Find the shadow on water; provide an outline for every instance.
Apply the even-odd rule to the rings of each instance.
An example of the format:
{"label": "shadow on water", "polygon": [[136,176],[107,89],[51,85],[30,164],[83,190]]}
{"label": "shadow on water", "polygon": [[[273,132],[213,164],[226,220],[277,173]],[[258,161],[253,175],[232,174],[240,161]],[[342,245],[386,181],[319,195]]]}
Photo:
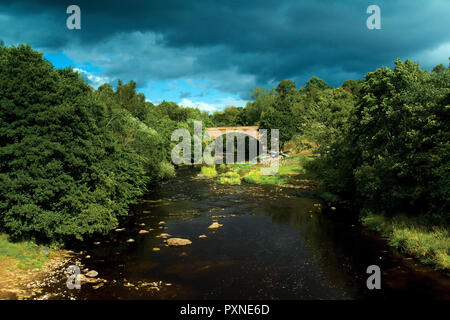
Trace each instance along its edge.
{"label": "shadow on water", "polygon": [[[157,186],[145,196],[129,217],[121,223],[122,232],[111,232],[108,236],[97,240],[100,245],[84,244],[83,255],[90,255],[82,262],[90,269],[95,269],[107,283],[95,290],[91,284],[83,284],[81,289],[71,293],[78,299],[355,299],[378,298],[438,298],[449,299],[450,282],[446,276],[422,266],[388,247],[385,241],[366,231],[350,218],[341,218],[349,215],[342,211],[322,212],[317,200],[298,190],[267,186],[244,185],[240,186],[222,186],[211,181],[196,178],[195,170],[189,168],[179,170],[177,179]],[[382,290],[370,290],[366,289],[367,267],[373,264],[380,266],[382,273]],[[164,238],[158,237],[161,233],[168,233],[172,237],[188,238],[192,241],[191,245],[174,248],[165,246]],[[207,229],[214,220],[223,225],[217,229]],[[139,234],[138,230],[147,230],[146,234]],[[62,281],[60,287],[66,284]],[[127,242],[131,238],[134,242]]]}

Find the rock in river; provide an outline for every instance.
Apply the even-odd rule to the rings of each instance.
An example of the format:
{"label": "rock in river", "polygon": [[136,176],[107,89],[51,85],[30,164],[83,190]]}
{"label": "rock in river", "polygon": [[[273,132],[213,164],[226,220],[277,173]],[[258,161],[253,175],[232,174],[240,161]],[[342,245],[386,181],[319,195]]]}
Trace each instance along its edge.
{"label": "rock in river", "polygon": [[131,238],[126,241],[126,242],[130,243],[134,242],[134,239],[131,239]]}
{"label": "rock in river", "polygon": [[167,240],[167,244],[170,246],[181,246],[190,245],[192,243],[189,239],[175,238],[171,238]]}
{"label": "rock in river", "polygon": [[170,237],[170,234],[165,233],[161,233],[161,234],[155,237],[160,238],[166,238]]}
{"label": "rock in river", "polygon": [[95,290],[100,288],[104,286],[104,283],[100,283],[98,284],[94,286],[93,285],[93,289],[95,289]]}
{"label": "rock in river", "polygon": [[216,222],[213,223],[207,228],[212,229],[216,229],[223,226],[223,225]]}
{"label": "rock in river", "polygon": [[98,274],[98,272],[94,270],[92,270],[87,273],[86,274],[87,277],[91,277],[92,278],[97,276]]}
{"label": "rock in river", "polygon": [[145,230],[141,230],[140,229],[139,234],[145,234],[150,232],[146,230]]}

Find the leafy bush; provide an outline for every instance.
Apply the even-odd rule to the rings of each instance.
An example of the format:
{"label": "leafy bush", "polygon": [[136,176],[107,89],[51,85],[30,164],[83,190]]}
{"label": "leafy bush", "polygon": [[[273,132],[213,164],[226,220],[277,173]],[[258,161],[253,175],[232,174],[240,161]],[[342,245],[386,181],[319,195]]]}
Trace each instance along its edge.
{"label": "leafy bush", "polygon": [[3,234],[0,234],[0,259],[4,260],[12,259],[17,263],[17,267],[21,269],[27,270],[31,269],[40,268],[48,261],[47,257],[43,250],[42,251],[43,247],[37,245],[33,242],[29,241],[26,241],[18,243],[13,243],[9,241],[7,235]]}
{"label": "leafy bush", "polygon": [[248,183],[259,184],[261,183],[261,175],[259,171],[255,170],[248,170],[243,177],[243,180]]}
{"label": "leafy bush", "polygon": [[200,174],[206,177],[211,177],[209,178],[216,177],[218,173],[217,172],[215,168],[215,167],[204,166],[201,168],[201,172]]}
{"label": "leafy bush", "polygon": [[165,162],[160,163],[159,170],[159,178],[162,179],[166,179],[175,177],[176,173],[174,168],[173,165],[168,162],[164,161]]}
{"label": "leafy bush", "polygon": [[239,185],[241,184],[241,180],[239,175],[238,173],[233,171],[228,171],[230,172],[223,173],[220,175],[218,180],[217,181],[218,183],[223,184],[230,184]]}

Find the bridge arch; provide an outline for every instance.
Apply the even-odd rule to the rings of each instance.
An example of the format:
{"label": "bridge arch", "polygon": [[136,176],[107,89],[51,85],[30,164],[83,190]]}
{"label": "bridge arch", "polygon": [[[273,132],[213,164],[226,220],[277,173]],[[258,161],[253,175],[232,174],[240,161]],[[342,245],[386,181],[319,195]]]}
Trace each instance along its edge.
{"label": "bridge arch", "polygon": [[[226,150],[225,154],[219,152],[216,145],[216,152],[217,159],[223,158],[226,154],[227,162],[228,163],[234,163],[235,145],[237,148],[237,162],[250,161],[254,161],[261,152],[261,136],[259,130],[259,126],[242,126],[238,127],[211,127],[205,129],[209,136],[211,141],[213,141],[220,137],[225,137],[227,143],[223,145],[223,140],[219,140],[223,149]],[[238,141],[234,141],[236,137]],[[231,141],[230,139],[226,137],[231,137]],[[248,137],[248,141],[246,137]],[[232,162],[230,162],[232,158]]]}

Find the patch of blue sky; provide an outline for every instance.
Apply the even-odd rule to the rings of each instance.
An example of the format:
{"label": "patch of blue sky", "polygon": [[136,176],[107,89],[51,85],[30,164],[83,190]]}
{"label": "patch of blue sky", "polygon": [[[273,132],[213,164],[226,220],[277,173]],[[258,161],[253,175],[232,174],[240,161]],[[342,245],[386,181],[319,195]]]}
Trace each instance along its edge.
{"label": "patch of blue sky", "polygon": [[145,94],[146,98],[156,104],[160,104],[163,100],[176,102],[185,106],[196,106],[206,111],[222,110],[227,105],[244,106],[245,101],[241,100],[238,95],[234,95],[217,90],[207,81],[203,79],[197,78],[198,79],[157,81],[147,81],[147,87],[139,90],[141,92]]}
{"label": "patch of blue sky", "polygon": [[43,56],[52,63],[55,68],[64,68],[70,66],[76,68],[78,68],[90,73],[97,73],[103,70],[101,67],[94,65],[89,61],[79,62],[73,60],[63,53],[57,52],[49,52]]}
{"label": "patch of blue sky", "polygon": [[[147,80],[146,87],[137,89],[139,92],[144,93],[146,99],[155,104],[159,104],[163,101],[172,101],[185,106],[198,107],[203,110],[212,112],[216,110],[222,110],[228,105],[234,105],[240,107],[245,105],[245,101],[241,100],[237,94],[235,95],[217,90],[209,81],[199,78],[189,79],[165,80],[161,81],[153,80]],[[102,69],[88,61],[80,62],[73,60],[63,53],[57,52],[48,52],[44,57],[52,63],[57,68],[64,68],[69,66],[83,70],[82,74],[95,88],[103,82],[108,82],[110,79],[101,76]],[[116,83],[111,83],[114,87]]]}

